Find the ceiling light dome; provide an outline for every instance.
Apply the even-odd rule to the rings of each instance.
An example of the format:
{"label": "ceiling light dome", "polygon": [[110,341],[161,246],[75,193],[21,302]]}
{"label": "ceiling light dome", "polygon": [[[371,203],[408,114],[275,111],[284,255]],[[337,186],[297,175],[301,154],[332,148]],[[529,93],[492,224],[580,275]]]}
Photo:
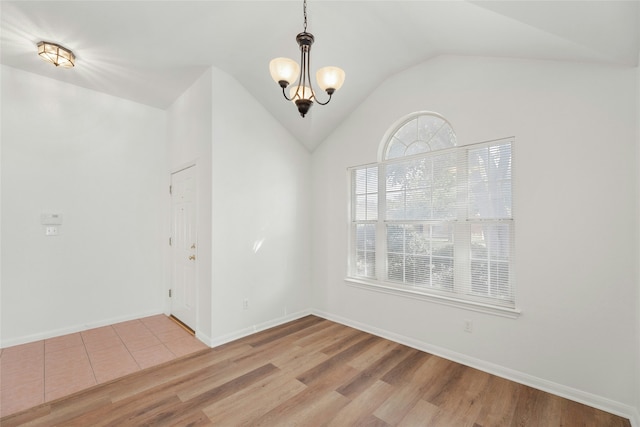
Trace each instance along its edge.
{"label": "ceiling light dome", "polygon": [[38,55],[44,60],[53,64],[57,67],[68,68],[74,67],[75,61],[75,56],[71,50],[57,44],[43,41],[38,44]]}

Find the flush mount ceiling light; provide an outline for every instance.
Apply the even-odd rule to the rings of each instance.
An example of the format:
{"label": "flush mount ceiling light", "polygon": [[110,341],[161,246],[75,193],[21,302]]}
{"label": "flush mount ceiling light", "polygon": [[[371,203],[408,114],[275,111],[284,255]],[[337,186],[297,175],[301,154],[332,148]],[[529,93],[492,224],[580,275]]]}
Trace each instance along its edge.
{"label": "flush mount ceiling light", "polygon": [[75,57],[72,51],[57,44],[43,41],[38,44],[38,55],[44,60],[53,64],[57,67],[70,68],[74,67]]}
{"label": "flush mount ceiling light", "polygon": [[[303,6],[304,18],[304,30],[296,36],[296,40],[300,48],[301,53],[300,66],[294,60],[287,58],[274,58],[269,65],[271,75],[275,82],[279,84],[286,99],[295,103],[302,117],[304,117],[312,105],[314,101],[321,105],[325,105],[329,103],[334,92],[338,90],[344,82],[345,74],[343,70],[337,67],[329,66],[319,69],[316,74],[317,84],[329,95],[329,99],[323,103],[318,100],[312,87],[310,75],[310,50],[314,40],[314,36],[307,32],[307,2],[304,0]],[[288,97],[285,90],[297,77],[297,86],[292,86]]]}

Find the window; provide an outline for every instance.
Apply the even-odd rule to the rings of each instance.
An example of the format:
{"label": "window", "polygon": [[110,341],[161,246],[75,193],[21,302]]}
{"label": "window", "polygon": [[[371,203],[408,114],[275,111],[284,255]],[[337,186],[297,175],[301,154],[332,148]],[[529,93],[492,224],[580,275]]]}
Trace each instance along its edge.
{"label": "window", "polygon": [[442,117],[431,113],[415,113],[405,120],[384,140],[380,163],[351,168],[351,212],[349,278],[360,284],[382,288],[386,291],[408,293],[477,309],[515,312],[514,283],[514,228],[512,190],[513,138],[458,147],[453,129]]}

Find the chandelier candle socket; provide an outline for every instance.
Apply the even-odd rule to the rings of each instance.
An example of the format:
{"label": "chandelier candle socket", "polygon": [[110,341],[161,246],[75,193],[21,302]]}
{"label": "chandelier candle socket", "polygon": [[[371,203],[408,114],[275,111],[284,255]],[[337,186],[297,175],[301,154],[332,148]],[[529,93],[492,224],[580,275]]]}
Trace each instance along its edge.
{"label": "chandelier candle socket", "polygon": [[[271,77],[282,89],[284,98],[295,103],[302,118],[308,112],[314,101],[321,105],[325,105],[329,103],[334,92],[338,90],[344,84],[345,72],[336,66],[329,66],[319,69],[316,74],[318,86],[329,95],[329,99],[323,103],[318,100],[312,86],[310,75],[310,50],[314,40],[314,36],[307,32],[307,23],[306,0],[304,0],[303,6],[304,14],[304,30],[296,36],[296,40],[300,48],[301,55],[300,60],[301,67],[294,60],[282,57],[273,59],[269,65]],[[292,86],[287,97],[285,89],[297,79],[297,86]]]}
{"label": "chandelier candle socket", "polygon": [[75,57],[72,51],[57,44],[43,41],[38,44],[38,55],[44,60],[53,64],[57,67],[68,68],[74,67]]}

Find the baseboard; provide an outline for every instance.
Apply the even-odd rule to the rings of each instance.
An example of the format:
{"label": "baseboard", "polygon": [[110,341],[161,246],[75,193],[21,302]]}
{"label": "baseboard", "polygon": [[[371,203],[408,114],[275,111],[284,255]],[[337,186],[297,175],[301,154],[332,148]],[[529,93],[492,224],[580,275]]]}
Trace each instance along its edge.
{"label": "baseboard", "polygon": [[216,347],[227,343],[250,335],[262,331],[306,316],[312,314],[311,309],[308,309],[277,318],[236,331],[222,336],[216,337],[211,341],[210,347]]}
{"label": "baseboard", "polygon": [[[405,336],[316,309],[308,309],[277,318],[218,337],[212,338],[196,331],[196,338],[210,347],[215,347],[288,322],[301,318],[310,314],[394,341],[447,359],[525,385],[569,399],[629,419],[632,427],[640,427],[640,414],[639,409],[612,400],[527,374],[430,344]],[[153,311],[102,320],[44,332],[27,336],[1,341],[0,348],[4,348],[78,332],[86,330],[164,313],[160,311]]]}
{"label": "baseboard", "polygon": [[382,329],[373,327],[356,321],[319,310],[312,309],[311,314],[391,340],[408,346],[503,378],[571,400],[629,419],[633,427],[640,427],[640,417],[638,413],[638,409],[609,399],[556,383],[524,373],[433,345],[408,337]]}
{"label": "baseboard", "polygon": [[28,343],[84,331],[86,330],[128,321],[160,314],[164,314],[162,310],[153,311],[138,313],[134,315],[129,315],[111,318],[93,322],[42,332],[35,334],[0,341],[0,348],[4,348]]}
{"label": "baseboard", "polygon": [[213,342],[212,338],[198,331],[195,332],[195,337],[209,347],[213,347]]}

